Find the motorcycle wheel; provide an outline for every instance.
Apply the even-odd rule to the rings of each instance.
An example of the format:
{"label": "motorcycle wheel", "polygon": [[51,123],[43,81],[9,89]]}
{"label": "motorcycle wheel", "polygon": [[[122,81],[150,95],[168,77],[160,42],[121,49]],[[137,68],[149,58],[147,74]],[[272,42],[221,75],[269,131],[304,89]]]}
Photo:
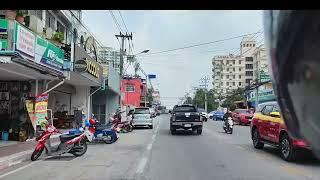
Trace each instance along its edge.
{"label": "motorcycle wheel", "polygon": [[127,129],[128,132],[132,132],[133,130],[133,129],[132,125],[129,125]]}
{"label": "motorcycle wheel", "polygon": [[77,157],[81,156],[85,154],[87,150],[87,144],[85,140],[81,140],[77,145],[74,146],[78,146],[82,147],[82,150],[80,151],[75,151],[70,154],[72,154]]}
{"label": "motorcycle wheel", "polygon": [[114,142],[115,140],[114,141],[115,137],[112,135],[108,135],[104,137],[104,141],[106,144],[110,144]]}
{"label": "motorcycle wheel", "polygon": [[31,156],[31,160],[34,161],[38,159],[42,153],[43,152],[43,148],[39,150],[34,150],[34,151]]}

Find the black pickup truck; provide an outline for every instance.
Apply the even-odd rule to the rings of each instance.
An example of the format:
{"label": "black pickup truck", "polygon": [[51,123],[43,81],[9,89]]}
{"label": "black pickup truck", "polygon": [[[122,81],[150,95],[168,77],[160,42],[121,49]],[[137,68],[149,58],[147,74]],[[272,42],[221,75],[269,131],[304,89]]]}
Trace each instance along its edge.
{"label": "black pickup truck", "polygon": [[197,132],[198,135],[202,134],[202,131],[203,123],[200,117],[200,113],[198,112],[196,107],[192,105],[188,105],[184,104],[185,105],[176,105],[171,112],[170,123],[170,128],[171,134],[175,134],[177,129],[181,129],[186,130],[192,129],[192,130]]}

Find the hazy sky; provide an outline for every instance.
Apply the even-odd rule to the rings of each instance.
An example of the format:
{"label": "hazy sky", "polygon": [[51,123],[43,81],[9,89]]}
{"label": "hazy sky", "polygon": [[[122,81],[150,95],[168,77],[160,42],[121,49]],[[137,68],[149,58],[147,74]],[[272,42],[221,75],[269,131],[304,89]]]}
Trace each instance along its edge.
{"label": "hazy sky", "polygon": [[[133,33],[133,41],[135,52],[138,53],[146,49],[150,49],[150,53],[192,45],[224,39],[245,34],[256,32],[262,29],[262,11],[239,11],[235,10],[221,11],[184,11],[180,10],[170,11],[130,11],[121,11],[122,16],[129,31]],[[171,106],[175,104],[179,101],[179,97],[183,97],[186,92],[191,92],[192,86],[199,86],[199,79],[207,74],[210,78],[210,87],[212,87],[212,68],[212,57],[216,55],[225,54],[232,52],[236,52],[242,38],[221,42],[187,49],[152,55],[139,56],[138,60],[147,74],[152,73],[157,75],[157,80],[152,80],[152,84],[160,90],[161,100],[164,105]],[[120,49],[119,43],[114,35],[120,33],[108,10],[102,11],[90,10],[92,11],[83,11],[83,21],[90,29],[103,45]],[[123,31],[125,31],[125,27],[117,10],[112,11]],[[258,42],[264,36],[260,36],[257,40]],[[130,73],[132,69],[129,68]]]}

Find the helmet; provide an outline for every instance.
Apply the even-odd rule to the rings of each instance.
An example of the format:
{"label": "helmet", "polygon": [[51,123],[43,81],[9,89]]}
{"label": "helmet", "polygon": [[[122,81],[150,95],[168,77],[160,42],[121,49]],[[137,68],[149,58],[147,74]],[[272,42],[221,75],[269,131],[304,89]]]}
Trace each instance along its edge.
{"label": "helmet", "polygon": [[318,109],[318,104],[320,100],[320,42],[319,38],[320,32],[320,11],[277,11],[264,11],[264,28],[265,38],[269,56],[273,85],[282,114],[283,118],[291,136],[295,138],[303,138],[307,140],[316,155],[320,158],[320,112]]}
{"label": "helmet", "polygon": [[90,123],[87,119],[85,122],[85,126],[87,127],[90,126]]}
{"label": "helmet", "polygon": [[96,123],[96,122],[92,117],[91,119],[90,117],[89,122],[91,125],[95,125]]}

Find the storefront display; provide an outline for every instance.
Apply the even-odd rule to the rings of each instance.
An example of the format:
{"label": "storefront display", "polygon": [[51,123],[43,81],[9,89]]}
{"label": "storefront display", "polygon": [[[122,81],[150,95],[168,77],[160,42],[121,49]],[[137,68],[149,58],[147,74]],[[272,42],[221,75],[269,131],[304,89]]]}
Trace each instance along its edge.
{"label": "storefront display", "polygon": [[[0,117],[1,121],[0,126],[0,131],[9,133],[9,140],[23,140],[33,133],[32,123],[28,115],[27,109],[25,105],[26,101],[29,97],[30,93],[30,85],[28,82],[20,81],[2,81],[0,84]],[[25,137],[23,138],[19,138],[20,135]]]}

